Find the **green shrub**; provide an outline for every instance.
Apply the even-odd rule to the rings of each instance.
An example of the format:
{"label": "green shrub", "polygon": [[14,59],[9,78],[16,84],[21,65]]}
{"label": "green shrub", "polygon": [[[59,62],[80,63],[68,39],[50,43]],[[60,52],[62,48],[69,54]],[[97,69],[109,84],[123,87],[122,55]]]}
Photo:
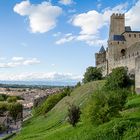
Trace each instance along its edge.
{"label": "green shrub", "polygon": [[70,96],[70,94],[72,91],[72,87],[68,86],[64,88],[62,94],[62,96]]}
{"label": "green shrub", "polygon": [[17,100],[17,97],[15,96],[11,96],[7,98],[7,100],[9,103],[14,102],[18,101]]}
{"label": "green shrub", "polygon": [[6,94],[0,94],[0,101],[5,101],[8,97]]}
{"label": "green shrub", "polygon": [[75,87],[76,88],[80,87],[81,86],[81,82],[78,82]]}
{"label": "green shrub", "polygon": [[105,89],[106,88],[110,90],[115,90],[119,88],[124,88],[128,86],[129,84],[130,86],[130,80],[127,74],[127,69],[124,67],[120,67],[113,69],[111,74],[107,77],[105,85]]}
{"label": "green shrub", "polygon": [[91,100],[87,106],[86,116],[92,123],[98,125],[96,124],[101,124],[105,122],[108,122],[113,117],[119,116],[119,111],[123,109],[125,103],[128,95],[130,93],[126,90],[124,89],[120,90],[122,89],[118,90],[112,91],[103,90],[99,90],[95,92],[94,93]]}
{"label": "green shrub", "polygon": [[84,73],[83,83],[91,82],[92,81],[101,80],[102,78],[102,73],[101,69],[94,67],[91,66],[87,68],[85,74]]}
{"label": "green shrub", "polygon": [[68,121],[74,128],[78,122],[79,121],[81,112],[79,107],[74,105],[70,105],[68,109]]}
{"label": "green shrub", "polygon": [[126,131],[129,129],[136,128],[136,123],[133,122],[129,120],[121,120],[121,121],[116,123],[113,127],[113,129],[114,133],[119,134],[121,137],[125,132]]}
{"label": "green shrub", "polygon": [[0,124],[0,132],[2,132],[6,130],[6,127],[4,125]]}
{"label": "green shrub", "polygon": [[5,113],[3,112],[7,111],[8,105],[8,103],[4,102],[0,102],[0,114]]}
{"label": "green shrub", "polygon": [[10,115],[13,119],[15,121],[15,125],[18,118],[21,119],[22,119],[22,114],[23,108],[22,104],[18,103],[9,103],[8,106],[8,110]]}

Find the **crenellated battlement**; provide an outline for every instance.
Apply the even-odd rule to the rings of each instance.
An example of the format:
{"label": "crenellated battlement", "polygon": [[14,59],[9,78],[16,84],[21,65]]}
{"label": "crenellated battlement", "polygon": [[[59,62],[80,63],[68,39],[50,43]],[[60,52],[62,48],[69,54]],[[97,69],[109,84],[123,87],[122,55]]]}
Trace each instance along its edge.
{"label": "crenellated battlement", "polygon": [[117,13],[113,13],[111,17],[112,18],[125,18],[125,14]]}

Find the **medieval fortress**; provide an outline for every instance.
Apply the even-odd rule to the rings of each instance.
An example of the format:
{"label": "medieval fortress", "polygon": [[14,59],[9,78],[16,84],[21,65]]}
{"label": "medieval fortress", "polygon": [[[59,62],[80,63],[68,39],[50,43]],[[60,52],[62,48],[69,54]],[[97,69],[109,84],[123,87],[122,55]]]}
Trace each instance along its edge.
{"label": "medieval fortress", "polygon": [[110,21],[110,29],[109,33],[108,46],[106,50],[105,50],[103,46],[101,48],[99,52],[95,54],[96,60],[96,65],[98,68],[102,68],[104,76],[109,74],[112,70],[114,68],[123,66],[128,68],[129,75],[131,76],[135,76],[135,85],[136,91],[140,93],[140,31],[132,31],[130,26],[125,26],[125,14],[112,14]]}

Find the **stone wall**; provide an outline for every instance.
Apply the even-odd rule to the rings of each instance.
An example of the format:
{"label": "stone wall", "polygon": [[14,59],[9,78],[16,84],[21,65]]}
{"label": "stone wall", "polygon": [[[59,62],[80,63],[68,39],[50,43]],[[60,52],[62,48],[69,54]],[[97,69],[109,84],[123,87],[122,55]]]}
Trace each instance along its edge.
{"label": "stone wall", "polygon": [[135,73],[135,86],[136,92],[140,94],[140,56],[136,58],[136,61],[135,66],[136,64]]}
{"label": "stone wall", "polygon": [[97,65],[97,68],[101,68],[102,70],[102,75],[105,77],[108,73],[108,65],[106,60],[104,63]]}
{"label": "stone wall", "polygon": [[131,45],[132,45],[137,42],[140,42],[140,32],[136,33],[138,32],[126,32],[122,35],[124,35],[127,43],[126,45],[128,49]]}

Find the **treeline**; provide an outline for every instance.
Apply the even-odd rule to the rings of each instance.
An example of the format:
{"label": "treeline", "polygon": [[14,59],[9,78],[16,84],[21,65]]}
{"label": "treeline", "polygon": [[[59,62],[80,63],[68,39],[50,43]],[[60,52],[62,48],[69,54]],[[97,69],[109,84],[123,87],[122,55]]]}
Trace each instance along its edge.
{"label": "treeline", "polygon": [[11,102],[16,102],[18,100],[22,100],[24,99],[20,96],[11,96],[4,94],[0,94],[0,102],[4,101]]}
{"label": "treeline", "polygon": [[65,86],[56,86],[42,85],[27,85],[13,84],[0,84],[0,87],[3,88],[8,88],[6,89],[11,88],[24,88],[22,89],[26,88],[35,89],[33,88],[42,89],[46,89],[50,88],[48,89],[53,88],[62,88]]}

